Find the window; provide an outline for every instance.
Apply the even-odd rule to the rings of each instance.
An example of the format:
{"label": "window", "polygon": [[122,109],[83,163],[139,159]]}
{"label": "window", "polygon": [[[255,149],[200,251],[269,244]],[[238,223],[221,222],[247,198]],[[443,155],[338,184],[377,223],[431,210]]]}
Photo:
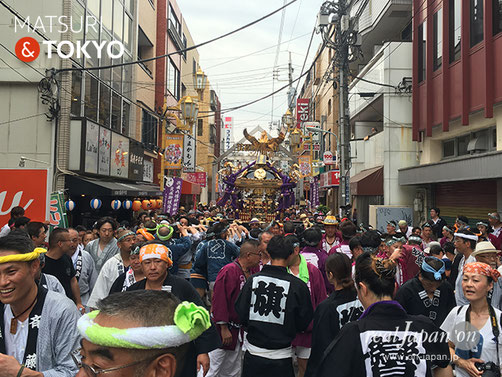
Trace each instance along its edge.
{"label": "window", "polygon": [[449,0],[449,47],[450,63],[456,61],[460,58],[461,44],[461,0]]}
{"label": "window", "polygon": [[132,24],[132,20],[128,15],[124,15],[124,34],[123,41],[126,48],[130,50],[131,48],[131,36]]}
{"label": "window", "polygon": [[87,8],[99,21],[100,15],[100,0],[87,0]]}
{"label": "window", "polygon": [[444,141],[442,147],[443,145],[443,158],[455,157],[455,139],[451,139],[451,140]]}
{"label": "window", "polygon": [[102,3],[101,16],[102,24],[108,31],[112,31],[112,27],[113,13],[112,8],[113,2],[110,0],[103,0]]}
{"label": "window", "polygon": [[169,19],[172,24],[180,37],[182,34],[181,24],[176,15],[171,5],[169,7]]}
{"label": "window", "polygon": [[197,71],[197,63],[194,57],[193,62],[193,73],[194,75]]}
{"label": "window", "polygon": [[181,96],[183,97],[187,95],[187,91],[186,87],[182,82],[181,87]]}
{"label": "window", "polygon": [[442,142],[443,158],[447,158],[484,153],[496,150],[496,127],[490,127],[490,128],[467,134],[453,139],[447,140]]}
{"label": "window", "polygon": [[209,141],[211,144],[215,144],[216,142],[216,126],[213,124],[211,124],[210,127],[210,132]]}
{"label": "window", "polygon": [[330,98],[328,101],[328,115],[331,115],[332,109],[332,102]]}
{"label": "window", "polygon": [[426,20],[418,27],[418,82],[424,81],[426,77]]}
{"label": "window", "polygon": [[150,144],[150,147],[157,145],[157,118],[151,114],[144,110],[142,110],[143,114],[142,115],[142,142],[146,144]]}
{"label": "window", "polygon": [[[144,32],[141,27],[138,26],[138,59],[141,60],[153,57],[154,55],[154,50],[153,45],[147,36]],[[151,61],[138,64],[153,78],[152,74],[154,62]]]}
{"label": "window", "polygon": [[122,105],[122,134],[128,136],[129,136],[129,131],[130,111],[130,103],[123,100]]}
{"label": "window", "polygon": [[493,16],[493,35],[495,35],[501,32],[502,32],[502,0],[493,0],[493,8],[492,12]]}
{"label": "window", "polygon": [[120,1],[121,0],[115,0],[114,3],[114,7],[113,20],[114,22],[113,27],[113,31],[116,39],[120,40],[121,41],[123,37],[123,19],[124,13],[123,6]]}
{"label": "window", "polygon": [[472,47],[477,44],[483,40],[483,0],[470,0],[470,46]]}
{"label": "window", "polygon": [[122,132],[121,121],[121,100],[120,96],[113,92],[112,97],[112,101],[111,122],[111,129],[117,132]]}
{"label": "window", "polygon": [[[71,106],[71,113],[73,116],[80,117],[81,113],[81,91],[82,79],[82,75],[81,71],[74,71],[72,74],[72,78],[71,101],[72,99]],[[75,65],[74,68],[78,68]]]}
{"label": "window", "polygon": [[180,73],[179,71],[171,60],[169,58],[167,66],[167,88],[171,95],[177,99],[179,99],[180,91]]}
{"label": "window", "polygon": [[98,99],[99,98],[98,93],[98,82],[91,74],[87,73],[85,75],[85,116],[94,121],[97,121]]}
{"label": "window", "polygon": [[197,130],[197,136],[203,137],[201,136],[203,136],[203,121],[202,119],[198,119]]}
{"label": "window", "polygon": [[434,38],[433,43],[434,47],[433,66],[434,71],[440,68],[442,64],[442,11],[441,9],[433,15],[433,36]]}
{"label": "window", "polygon": [[110,127],[110,94],[111,96],[110,90],[107,85],[100,84],[100,97],[99,104],[100,102],[99,111],[99,123],[107,127]]}

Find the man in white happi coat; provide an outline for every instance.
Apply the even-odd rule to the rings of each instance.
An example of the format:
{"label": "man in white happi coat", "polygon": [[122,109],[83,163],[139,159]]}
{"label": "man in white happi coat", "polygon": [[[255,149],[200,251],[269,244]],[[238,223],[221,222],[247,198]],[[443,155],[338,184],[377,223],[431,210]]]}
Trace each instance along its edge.
{"label": "man in white happi coat", "polygon": [[0,377],[18,376],[23,377],[74,377],[77,371],[70,355],[78,346],[79,339],[76,326],[79,315],[75,304],[64,295],[47,290],[36,283],[35,278],[39,270],[39,256],[45,249],[33,249],[33,244],[28,237],[13,233],[0,239],[0,361]]}

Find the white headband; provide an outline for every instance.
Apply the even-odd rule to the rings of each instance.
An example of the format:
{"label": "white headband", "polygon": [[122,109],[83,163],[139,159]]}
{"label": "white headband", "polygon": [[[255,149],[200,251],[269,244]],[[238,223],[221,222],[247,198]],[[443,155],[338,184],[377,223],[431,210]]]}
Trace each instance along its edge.
{"label": "white headband", "polygon": [[454,236],[457,237],[472,240],[477,242],[478,240],[478,236],[474,235],[472,235],[461,233],[454,233]]}

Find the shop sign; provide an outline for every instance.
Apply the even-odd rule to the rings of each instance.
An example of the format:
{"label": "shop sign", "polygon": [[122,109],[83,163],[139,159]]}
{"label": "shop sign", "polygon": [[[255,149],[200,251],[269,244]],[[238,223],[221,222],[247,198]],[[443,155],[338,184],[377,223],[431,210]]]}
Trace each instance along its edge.
{"label": "shop sign", "polygon": [[100,127],[99,138],[99,148],[98,153],[99,157],[98,164],[98,174],[103,175],[110,176],[110,162],[111,140],[111,131],[103,127]]}
{"label": "shop sign", "polygon": [[121,135],[112,132],[111,155],[111,176],[117,177],[128,178],[129,168],[129,139]]}
{"label": "shop sign", "polygon": [[154,169],[154,165],[152,161],[145,159],[144,158],[143,173],[143,181],[153,183]]}
{"label": "shop sign", "polygon": [[322,188],[329,187],[336,187],[340,185],[340,175],[339,170],[331,170],[333,171],[326,172],[322,174],[321,175],[321,181],[320,183]]}
{"label": "shop sign", "polygon": [[144,175],[143,171],[144,167],[144,151],[139,143],[131,140],[129,147],[129,179],[137,181],[142,181]]}
{"label": "shop sign", "polygon": [[301,128],[303,122],[307,122],[309,119],[309,101],[311,101],[307,98],[298,98],[297,101],[296,113],[297,121],[297,128]]}
{"label": "shop sign", "polygon": [[48,180],[48,170],[44,169],[0,169],[0,226],[6,224],[10,218],[10,213],[13,207],[20,206],[25,209],[25,216],[35,221],[44,221],[47,217],[47,205],[49,201]]}
{"label": "shop sign", "polygon": [[207,177],[206,176],[206,172],[197,172],[193,173],[188,173],[186,176],[186,181],[196,184],[200,185],[202,187],[206,187],[206,181]]}
{"label": "shop sign", "polygon": [[224,120],[224,151],[228,151],[231,147],[233,136],[233,117],[225,117]]}
{"label": "shop sign", "polygon": [[325,165],[331,165],[335,164],[335,161],[333,153],[330,151],[325,151],[323,155],[323,161]]}
{"label": "shop sign", "polygon": [[195,171],[196,163],[196,142],[194,138],[189,134],[185,134],[184,138],[183,149],[183,172],[190,172],[190,173]]}
{"label": "shop sign", "polygon": [[87,121],[86,131],[85,146],[85,162],[84,171],[87,173],[98,174],[98,162],[99,130],[99,125],[90,121]]}

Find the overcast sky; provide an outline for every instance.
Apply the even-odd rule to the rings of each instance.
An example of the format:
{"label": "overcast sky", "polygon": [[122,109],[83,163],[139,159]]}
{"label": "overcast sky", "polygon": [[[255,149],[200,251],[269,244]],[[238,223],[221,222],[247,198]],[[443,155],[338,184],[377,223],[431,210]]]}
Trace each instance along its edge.
{"label": "overcast sky", "polygon": [[[199,49],[201,67],[208,76],[212,87],[218,94],[223,110],[244,104],[271,93],[274,85],[275,90],[287,84],[288,76],[287,68],[290,50],[294,69],[293,79],[298,77],[304,60],[312,31],[315,25],[316,16],[323,1],[316,0],[298,0],[286,8],[280,48],[277,60],[280,81],[273,82],[272,74],[277,52],[282,14],[281,11],[259,23],[233,35],[210,44]],[[251,0],[245,1],[213,0],[177,0],[185,21],[196,44],[226,33],[263,16],[279,8],[284,4],[284,0]],[[272,108],[274,121],[279,121],[287,108],[287,96],[285,90],[274,96],[273,107],[271,98],[225,115],[234,117],[234,142],[238,141],[242,136],[242,131],[245,127],[249,130],[258,125],[268,130],[272,117]],[[306,67],[309,67],[320,41],[320,37],[316,33],[310,52]]]}

